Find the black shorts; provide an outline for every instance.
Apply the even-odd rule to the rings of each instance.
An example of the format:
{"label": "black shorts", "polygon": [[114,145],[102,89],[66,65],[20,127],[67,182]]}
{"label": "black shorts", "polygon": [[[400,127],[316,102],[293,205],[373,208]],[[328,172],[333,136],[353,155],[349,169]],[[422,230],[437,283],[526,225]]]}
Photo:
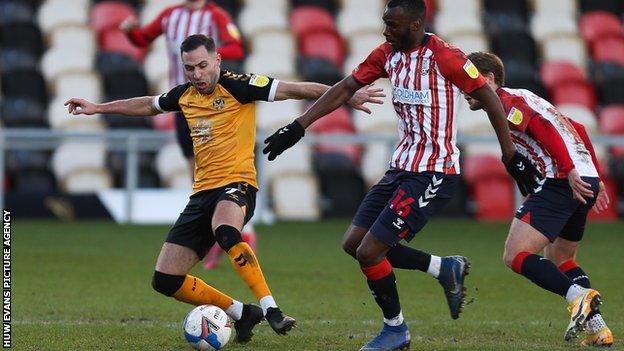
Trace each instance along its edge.
{"label": "black shorts", "polygon": [[181,112],[176,112],[175,116],[176,138],[182,150],[183,155],[187,158],[194,157],[193,144],[190,130],[188,126],[187,120]]}
{"label": "black shorts", "polygon": [[256,189],[246,183],[234,183],[225,186],[196,193],[191,196],[187,205],[170,230],[167,237],[166,242],[172,243],[191,248],[195,251],[200,259],[203,259],[207,251],[214,245],[215,241],[211,226],[212,219],[217,203],[223,200],[229,200],[238,204],[243,210],[245,214],[244,222],[245,224],[250,220],[253,215],[255,207]]}
{"label": "black shorts", "polygon": [[429,172],[415,173],[392,169],[387,171],[383,178],[368,192],[357,211],[353,221],[353,225],[367,229],[378,239],[390,247],[394,246],[403,239],[409,241],[422,229],[429,219],[448,203],[453,196],[459,180],[459,175],[447,175],[436,172]]}
{"label": "black shorts", "polygon": [[537,192],[530,195],[516,212],[515,217],[529,224],[545,236],[552,242],[558,237],[568,240],[577,242],[582,239],[588,213],[594,204],[599,191],[599,178],[581,177],[584,181],[590,184],[594,193],[594,198],[585,200],[588,202],[584,205],[579,201],[573,198],[572,190],[569,185],[567,179],[558,179],[548,178]]}

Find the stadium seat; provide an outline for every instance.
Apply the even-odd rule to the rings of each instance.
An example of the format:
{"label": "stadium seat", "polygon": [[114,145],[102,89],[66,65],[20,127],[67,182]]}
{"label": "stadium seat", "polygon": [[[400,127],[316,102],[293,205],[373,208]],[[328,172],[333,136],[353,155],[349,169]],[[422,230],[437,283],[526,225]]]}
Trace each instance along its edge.
{"label": "stadium seat", "polygon": [[376,0],[344,0],[342,10],[338,15],[337,22],[340,33],[346,38],[350,37],[356,34],[363,33],[381,33],[383,30],[383,22],[380,20],[383,13],[383,3]]}
{"label": "stadium seat", "polygon": [[505,61],[512,59],[524,61],[534,66],[536,62],[537,56],[535,42],[531,36],[525,33],[503,33],[496,37],[492,38],[491,46],[495,53]]}
{"label": "stadium seat", "polygon": [[111,73],[131,71],[135,72],[141,69],[137,62],[133,58],[126,55],[122,53],[108,52],[102,52],[97,55],[96,62],[96,68],[99,73],[103,75]]}
{"label": "stadium seat", "polygon": [[2,50],[11,49],[17,49],[26,51],[31,53],[37,57],[40,57],[43,52],[42,36],[39,28],[32,24],[28,23],[19,23],[17,24],[2,24],[0,27],[0,43],[2,43]]}
{"label": "stadium seat", "polygon": [[0,2],[0,24],[19,23],[31,23],[34,16],[34,12],[32,7],[28,4],[24,2],[8,0],[4,0],[6,1]]}
{"label": "stadium seat", "polygon": [[286,174],[310,174],[312,171],[312,148],[310,144],[303,143],[299,143],[286,151],[273,161],[268,161],[267,157],[262,157],[262,169],[267,180],[271,180],[276,177]]}
{"label": "stadium seat", "polygon": [[581,8],[583,13],[594,11],[606,11],[611,12],[618,16],[622,13],[622,5],[621,1],[617,0],[581,0],[580,2]]}
{"label": "stadium seat", "polygon": [[100,76],[94,73],[71,73],[69,74],[60,75],[55,82],[53,90],[57,98],[66,99],[79,96],[90,101],[100,102],[102,97],[102,92]]}
{"label": "stadium seat", "polygon": [[125,54],[133,58],[138,62],[142,62],[147,51],[146,48],[138,47],[132,44],[124,33],[117,29],[111,29],[100,34],[100,47],[103,52],[116,52]]}
{"label": "stadium seat", "polygon": [[320,203],[324,218],[340,216],[352,216],[357,210],[365,194],[366,186],[358,165],[346,155],[339,152],[323,151],[317,151],[314,156],[314,170],[320,185],[321,198]]}
{"label": "stadium seat", "polygon": [[64,106],[65,99],[59,97],[52,99],[48,107],[47,116],[47,122],[52,129],[71,131],[93,132],[102,131],[106,128],[104,125],[99,114],[88,116],[74,116],[69,114],[66,106]]}
{"label": "stadium seat", "polygon": [[337,12],[339,6],[339,2],[335,0],[291,0],[290,2],[294,10],[298,7],[308,6],[319,7],[324,9],[328,11],[333,17]]}
{"label": "stadium seat", "polygon": [[436,16],[434,25],[439,36],[443,38],[447,38],[455,34],[476,33],[482,33],[483,29],[479,13],[473,13],[461,14],[463,13],[440,11]]}
{"label": "stadium seat", "polygon": [[334,32],[338,30],[334,22],[334,20],[330,12],[322,8],[314,6],[300,6],[293,9],[290,14],[290,28],[292,31],[294,36],[299,40],[305,35],[315,32],[325,31]]}
{"label": "stadium seat", "polygon": [[337,68],[342,68],[345,57],[345,51],[344,44],[340,36],[337,32],[319,31],[321,32],[311,33],[306,35],[301,38],[300,45],[300,53],[305,56],[310,57],[317,57],[324,58],[331,61]]}
{"label": "stadium seat", "polygon": [[534,13],[542,13],[551,14],[554,16],[570,16],[575,17],[578,9],[576,0],[533,0]]}
{"label": "stadium seat", "polygon": [[376,142],[368,142],[364,147],[364,151],[362,159],[362,174],[365,180],[367,187],[370,187],[378,182],[389,168],[389,163],[394,149],[392,143],[380,142],[374,141]]}
{"label": "stadium seat", "polygon": [[[349,54],[352,56],[357,56],[357,60],[362,61],[376,48],[386,41],[381,33],[359,33],[361,34],[356,34],[348,38]],[[354,67],[350,68],[353,69]]]}
{"label": "stadium seat", "polygon": [[43,74],[48,82],[53,82],[56,78],[62,74],[71,73],[88,73],[92,71],[93,67],[94,56],[84,52],[80,49],[68,48],[61,48],[53,47],[44,54],[41,61],[41,66]]}
{"label": "stadium seat", "polygon": [[342,72],[330,61],[322,58],[314,57],[299,57],[297,60],[297,71],[302,80],[316,82],[332,86],[343,78]]}
{"label": "stadium seat", "polygon": [[495,13],[516,14],[521,16],[525,21],[528,17],[528,6],[526,0],[508,0],[504,1],[492,0],[485,0],[484,3],[485,11],[489,13]]}
{"label": "stadium seat", "polygon": [[77,49],[83,51],[86,55],[93,56],[95,55],[97,46],[93,33],[89,27],[85,26],[64,26],[55,29],[49,34],[51,46],[57,49]]}
{"label": "stadium seat", "polygon": [[482,5],[480,0],[465,0],[461,1],[451,0],[437,0],[436,5],[438,12],[453,12],[457,14],[480,14],[482,9]]}
{"label": "stadium seat", "polygon": [[542,82],[546,88],[551,89],[562,83],[574,82],[578,83],[587,82],[586,74],[582,68],[577,66],[570,62],[564,61],[544,61],[540,68],[540,77]]}
{"label": "stadium seat", "polygon": [[240,12],[243,6],[243,4],[241,4],[241,0],[214,0],[215,3],[222,8],[228,13],[229,13],[234,22],[237,22],[237,19]]}
{"label": "stadium seat", "polygon": [[[169,60],[170,54],[164,49],[152,49],[147,55],[145,59],[143,67],[144,69],[145,75],[150,85],[155,88],[159,82],[163,79],[168,80],[169,76]],[[223,67],[223,61],[222,64]]]}
{"label": "stadium seat", "polygon": [[48,33],[57,27],[68,25],[87,25],[89,20],[88,15],[88,11],[90,4],[90,0],[46,0],[41,6],[39,10],[37,19],[39,26],[44,33]]}
{"label": "stadium seat", "polygon": [[263,32],[274,30],[288,30],[287,8],[285,0],[267,0],[257,1],[246,1],[246,5],[242,10],[239,16],[239,22],[241,30],[246,36],[254,35]]}
{"label": "stadium seat", "polygon": [[508,221],[513,212],[514,202],[514,190],[512,181],[498,157],[487,155],[473,155],[464,157],[464,162],[462,166],[464,178],[468,186],[474,206],[473,212],[476,218],[480,220],[503,220]]}
{"label": "stadium seat", "polygon": [[160,149],[156,156],[156,169],[160,178],[164,185],[170,188],[181,189],[190,189],[192,186],[192,176],[190,172],[189,165],[177,143],[173,142],[167,144]]}
{"label": "stadium seat", "polygon": [[357,110],[353,111],[353,118],[356,128],[359,133],[387,133],[393,135],[395,135],[397,131],[397,124],[398,118],[391,100],[392,94],[392,87],[387,79],[379,79],[373,85],[378,88],[382,88],[386,97],[381,99],[385,102],[382,104],[370,104],[368,106],[372,113],[370,115],[362,111]]}
{"label": "stadium seat", "polygon": [[549,37],[544,39],[541,44],[542,48],[542,58],[547,61],[568,61],[584,69],[587,67],[587,56],[585,44],[583,41],[576,36],[557,36],[553,37]]}
{"label": "stadium seat", "polygon": [[616,180],[607,174],[602,176],[605,186],[607,195],[609,196],[610,202],[609,206],[606,210],[599,213],[594,212],[593,210],[589,211],[588,220],[593,221],[611,221],[619,219],[618,210],[618,184]]}
{"label": "stadium seat", "polygon": [[482,34],[467,33],[465,34],[456,34],[449,37],[448,41],[460,49],[467,54],[473,52],[488,52],[490,51],[488,39]]}
{"label": "stadium seat", "polygon": [[525,61],[521,61],[512,59],[508,59],[505,63],[506,86],[512,88],[518,88],[527,89],[539,96],[546,98],[548,98],[548,94],[538,77],[538,75],[533,65]]}
{"label": "stadium seat", "polygon": [[47,127],[45,116],[45,105],[38,101],[31,98],[23,97],[10,98],[6,97],[1,101],[1,112],[3,124],[6,127],[26,128]]}
{"label": "stadium seat", "polygon": [[[274,179],[271,183],[273,203],[273,207],[277,218],[283,220],[319,220],[321,213],[319,203],[319,187],[316,179],[310,174],[283,174]],[[292,196],[295,192],[298,196]]]}
{"label": "stadium seat", "polygon": [[122,21],[129,17],[137,17],[136,13],[133,7],[126,3],[118,1],[104,1],[96,3],[91,9],[90,14],[90,24],[94,31],[98,36],[106,31],[114,29],[118,29]]}
{"label": "stadium seat", "polygon": [[10,97],[18,97],[31,98],[43,104],[47,104],[48,98],[47,87],[45,81],[39,72],[32,70],[15,70],[5,73],[3,73],[1,79],[2,83],[1,87],[2,94],[5,98]]}
{"label": "stadium seat", "polygon": [[579,26],[582,38],[588,43],[592,43],[603,38],[611,36],[620,36],[624,34],[622,30],[622,25],[619,18],[615,15],[613,13],[601,11],[591,11],[583,14],[580,19]]}
{"label": "stadium seat", "polygon": [[272,133],[277,129],[291,122],[293,118],[294,118],[303,112],[302,110],[303,104],[301,101],[293,100],[284,100],[286,101],[273,102],[269,103],[265,102],[260,102],[256,104],[256,125],[258,130],[263,132]]}
{"label": "stadium seat", "polygon": [[594,109],[597,103],[594,88],[590,83],[565,83],[557,86],[552,90],[551,96],[553,104],[558,105],[569,103],[572,104],[580,104],[590,109]]}
{"label": "stadium seat", "polygon": [[23,50],[17,49],[4,49],[0,51],[0,73],[7,73],[11,71],[18,70],[36,70],[38,66],[38,58],[33,54]]}
{"label": "stadium seat", "polygon": [[174,6],[180,4],[180,0],[150,0],[144,2],[144,6],[140,12],[140,21],[141,25],[146,25],[151,22],[165,9],[170,6]]}
{"label": "stadium seat", "polygon": [[244,71],[247,72],[260,73],[283,80],[292,80],[296,79],[297,73],[295,70],[296,64],[295,57],[293,56],[264,53],[254,53],[250,54],[245,61],[244,67]]}
{"label": "stadium seat", "polygon": [[616,63],[606,62],[593,62],[590,66],[590,73],[591,79],[594,84],[598,86],[612,79],[620,78],[624,78],[624,67]]}
{"label": "stadium seat", "polygon": [[496,12],[485,12],[483,20],[485,33],[492,38],[497,37],[505,33],[525,33],[527,25],[525,20],[521,15],[516,13]]}
{"label": "stadium seat", "polygon": [[52,168],[63,189],[70,193],[78,193],[93,192],[111,187],[112,183],[110,176],[105,168],[105,143],[100,141],[65,141],[55,150],[52,159]]}
{"label": "stadium seat", "polygon": [[602,105],[619,104],[624,103],[624,78],[618,77],[614,77],[601,83],[598,87],[600,102]]}
{"label": "stadium seat", "polygon": [[[348,109],[342,105],[341,107],[313,123],[308,129],[311,132],[317,134],[355,134],[356,130],[350,118]],[[320,143],[315,146],[316,153],[337,154],[341,154],[351,160],[354,164],[359,165],[361,161],[362,148],[359,144],[336,143]]]}
{"label": "stadium seat", "polygon": [[582,105],[571,103],[566,104],[558,105],[556,107],[559,112],[564,115],[573,120],[583,124],[589,136],[595,135],[599,133],[598,124],[598,119],[593,111]]}
{"label": "stadium seat", "polygon": [[148,95],[148,91],[146,79],[140,71],[122,71],[118,72],[114,72],[103,75],[104,85],[104,91],[108,100],[141,96],[145,96]]}
{"label": "stadium seat", "polygon": [[600,113],[600,128],[603,134],[619,135],[624,135],[624,104],[613,104],[615,105],[610,105],[603,108]]}
{"label": "stadium seat", "polygon": [[491,135],[493,128],[485,111],[481,110],[475,111],[470,110],[467,102],[462,100],[460,103],[460,107],[456,119],[458,128],[458,132],[461,135],[465,134],[472,135]]}
{"label": "stadium seat", "polygon": [[594,61],[599,62],[612,62],[624,66],[624,36],[614,36],[610,37],[602,38],[593,42],[592,51],[592,57]]}
{"label": "stadium seat", "polygon": [[537,41],[541,41],[550,36],[563,35],[578,35],[578,27],[576,21],[576,17],[561,15],[554,16],[549,13],[537,13],[531,18],[531,22],[530,26],[532,35]]}
{"label": "stadium seat", "polygon": [[10,182],[12,183],[11,192],[13,194],[19,193],[20,194],[28,193],[45,194],[50,194],[56,192],[56,180],[53,175],[49,170],[21,170],[19,171],[9,173]]}
{"label": "stadium seat", "polygon": [[[160,184],[159,178],[154,168],[155,160],[155,152],[145,152],[138,153],[138,171],[137,188],[158,188]],[[110,151],[106,157],[106,162],[107,168],[111,173],[113,180],[114,187],[119,188],[124,188],[126,185],[126,165],[127,153],[123,151]]]}

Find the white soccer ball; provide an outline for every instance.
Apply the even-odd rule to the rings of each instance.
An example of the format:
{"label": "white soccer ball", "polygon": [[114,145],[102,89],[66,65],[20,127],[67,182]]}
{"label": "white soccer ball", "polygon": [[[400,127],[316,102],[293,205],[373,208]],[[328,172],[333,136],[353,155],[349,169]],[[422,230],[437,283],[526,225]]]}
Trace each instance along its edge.
{"label": "white soccer ball", "polygon": [[220,350],[227,344],[230,338],[232,330],[232,323],[226,313],[218,307],[211,305],[201,305],[190,311],[183,322],[184,335],[189,344],[197,350]]}

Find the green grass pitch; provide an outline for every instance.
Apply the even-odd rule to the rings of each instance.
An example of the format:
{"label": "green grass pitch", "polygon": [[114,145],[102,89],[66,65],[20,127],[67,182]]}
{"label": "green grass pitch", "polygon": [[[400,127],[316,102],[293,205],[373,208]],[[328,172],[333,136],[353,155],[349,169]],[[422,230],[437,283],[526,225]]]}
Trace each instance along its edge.
{"label": "green grass pitch", "polygon": [[[191,306],[160,295],[151,289],[150,282],[157,255],[168,228],[164,226],[120,226],[107,222],[82,222],[68,223],[14,220],[12,249],[13,259],[12,341],[14,350],[190,350],[183,338],[181,322]],[[451,320],[441,288],[433,278],[418,271],[396,271],[403,311],[411,329],[413,350],[575,350],[581,347],[563,341],[563,332],[569,317],[563,299],[538,288],[525,279],[505,268],[501,260],[502,250],[508,227],[507,223],[487,224],[464,220],[436,220],[428,224],[410,245],[442,255],[461,254],[468,256],[473,265],[467,280],[469,299],[474,299],[457,321]],[[298,327],[287,336],[278,336],[264,323],[259,326],[251,343],[241,346],[232,341],[226,348],[232,350],[356,350],[377,332],[381,324],[381,314],[370,294],[357,263],[341,251],[341,238],[349,222],[336,220],[317,223],[282,223],[271,226],[257,226],[259,238],[259,258],[276,300],[283,310],[298,319]],[[616,338],[614,349],[621,349],[624,339],[624,222],[612,223],[590,223],[578,259],[590,276],[592,283],[603,295],[603,313]],[[198,267],[192,272],[219,289],[242,301],[253,301],[253,296],[223,257],[220,266],[209,273]]]}

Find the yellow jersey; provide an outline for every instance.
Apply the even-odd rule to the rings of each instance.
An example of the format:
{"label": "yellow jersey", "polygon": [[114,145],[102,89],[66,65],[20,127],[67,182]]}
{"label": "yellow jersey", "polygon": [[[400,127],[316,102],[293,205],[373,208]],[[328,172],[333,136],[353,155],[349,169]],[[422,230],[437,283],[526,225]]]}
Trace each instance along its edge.
{"label": "yellow jersey", "polygon": [[265,76],[252,74],[237,74],[227,71],[222,71],[216,86],[211,94],[201,94],[189,83],[177,86],[170,91],[155,98],[154,105],[159,111],[181,111],[185,117],[191,133],[195,161],[193,193],[216,188],[235,182],[245,182],[257,189],[256,172],[254,164],[254,153],[256,133],[255,100],[273,101],[279,81]]}

